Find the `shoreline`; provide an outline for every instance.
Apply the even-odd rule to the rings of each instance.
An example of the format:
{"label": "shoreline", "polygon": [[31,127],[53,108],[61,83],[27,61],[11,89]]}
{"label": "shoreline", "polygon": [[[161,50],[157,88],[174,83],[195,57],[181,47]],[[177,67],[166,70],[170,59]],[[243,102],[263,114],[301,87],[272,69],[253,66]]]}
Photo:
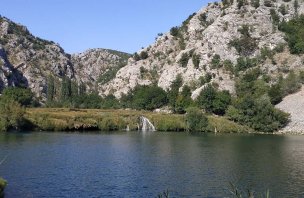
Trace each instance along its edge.
{"label": "shoreline", "polygon": [[[129,131],[138,131],[139,123],[139,117],[142,116],[148,118],[155,127],[157,132],[184,132],[188,131],[185,115],[160,113],[144,111],[128,110],[112,110],[90,109],[80,109],[58,108],[28,108],[26,111],[25,118],[27,121],[25,130],[44,131],[72,132],[90,131]],[[246,126],[241,125],[231,121],[223,117],[208,115],[208,123],[207,132],[228,133],[248,133],[255,131]]]}

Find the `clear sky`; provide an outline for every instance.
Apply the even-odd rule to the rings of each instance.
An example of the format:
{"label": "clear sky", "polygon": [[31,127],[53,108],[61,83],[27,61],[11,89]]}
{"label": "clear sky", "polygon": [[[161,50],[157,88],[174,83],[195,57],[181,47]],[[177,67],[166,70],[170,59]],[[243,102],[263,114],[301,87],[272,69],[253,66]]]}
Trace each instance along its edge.
{"label": "clear sky", "polygon": [[27,26],[30,31],[34,35],[58,43],[69,53],[81,52],[91,48],[105,48],[123,51],[132,53],[154,42],[155,37],[159,33],[169,31],[171,27],[179,25],[191,14],[197,11],[207,4],[207,0],[0,0],[0,15],[4,16],[16,22]]}

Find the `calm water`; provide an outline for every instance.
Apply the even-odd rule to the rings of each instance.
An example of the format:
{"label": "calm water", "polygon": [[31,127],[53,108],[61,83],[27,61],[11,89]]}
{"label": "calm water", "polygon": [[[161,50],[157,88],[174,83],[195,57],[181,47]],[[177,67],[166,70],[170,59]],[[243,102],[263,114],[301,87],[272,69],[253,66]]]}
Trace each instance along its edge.
{"label": "calm water", "polygon": [[159,192],[169,189],[172,197],[229,197],[228,189],[230,181],[245,189],[254,189],[259,192],[264,192],[269,188],[272,197],[304,197],[304,136],[231,135],[191,135],[183,133],[158,133],[144,134],[131,132],[129,133],[78,134],[52,133],[0,134],[0,159],[8,155],[7,159],[0,167],[0,175],[10,182],[6,190],[7,197],[126,197],[156,197]]}

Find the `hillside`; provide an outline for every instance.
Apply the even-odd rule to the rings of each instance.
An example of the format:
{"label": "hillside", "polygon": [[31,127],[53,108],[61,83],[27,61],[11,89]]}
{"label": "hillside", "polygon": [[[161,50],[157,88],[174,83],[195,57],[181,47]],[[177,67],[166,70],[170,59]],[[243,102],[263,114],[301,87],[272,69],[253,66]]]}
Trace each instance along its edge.
{"label": "hillside", "polygon": [[35,94],[40,101],[45,101],[47,92],[47,88],[48,78],[53,77],[57,83],[58,90],[63,77],[66,77],[78,83],[84,83],[88,90],[92,90],[95,86],[95,83],[102,78],[101,74],[109,70],[114,71],[123,66],[126,62],[129,56],[128,54],[111,50],[99,49],[93,49],[79,54],[71,55],[67,53],[57,44],[51,41],[44,40],[33,35],[29,31],[26,27],[16,23],[4,17],[0,17],[0,93],[5,87],[12,86],[20,86],[30,88]]}
{"label": "hillside", "polygon": [[[280,21],[287,21],[295,16],[304,12],[304,3],[298,3],[295,8],[295,0],[279,0],[275,1],[263,0],[258,0],[246,1],[240,0],[232,2],[226,0],[220,3],[211,3],[206,7],[193,14],[178,27],[174,27],[167,33],[159,35],[155,43],[136,53],[129,61],[127,65],[119,70],[115,78],[105,85],[100,85],[100,92],[105,94],[114,93],[116,97],[120,97],[122,93],[125,94],[134,88],[137,84],[146,85],[154,83],[166,90],[169,90],[171,84],[180,73],[184,84],[190,85],[192,92],[192,97],[196,98],[205,85],[201,79],[208,73],[212,75],[211,83],[215,83],[223,90],[228,90],[233,94],[235,91],[235,84],[236,76],[241,72],[245,71],[251,65],[239,65],[238,58],[257,58],[259,60],[255,66],[260,67],[264,74],[270,75],[272,82],[275,82],[281,74],[285,77],[289,70],[293,70],[297,71],[301,69],[302,65],[303,56],[293,55],[288,51],[288,47],[286,47],[285,34],[277,29]],[[267,53],[271,55],[267,57]]]}
{"label": "hillside", "polygon": [[129,54],[121,52],[105,49],[91,49],[82,53],[76,54],[72,54],[71,61],[74,67],[76,77],[78,81],[81,81],[86,84],[89,90],[95,90],[96,86],[98,83],[102,84],[106,83],[114,77],[116,73],[119,69],[127,64],[127,61],[130,56]]}

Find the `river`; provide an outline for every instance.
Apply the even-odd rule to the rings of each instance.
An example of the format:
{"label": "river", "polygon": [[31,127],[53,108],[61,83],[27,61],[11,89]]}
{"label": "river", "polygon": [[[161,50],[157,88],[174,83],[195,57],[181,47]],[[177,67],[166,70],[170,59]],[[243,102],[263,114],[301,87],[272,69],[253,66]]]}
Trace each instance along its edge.
{"label": "river", "polygon": [[269,188],[271,197],[304,197],[304,136],[243,135],[192,135],[185,133],[146,133],[132,132],[88,134],[68,133],[36,133],[16,133],[0,134],[0,158],[6,158],[5,162],[0,165],[0,175],[8,181],[6,192],[6,198],[23,197],[143,197],[155,197],[163,191],[168,189],[171,197],[229,197],[229,182],[233,183],[241,189],[251,189],[259,193],[265,193]]}

